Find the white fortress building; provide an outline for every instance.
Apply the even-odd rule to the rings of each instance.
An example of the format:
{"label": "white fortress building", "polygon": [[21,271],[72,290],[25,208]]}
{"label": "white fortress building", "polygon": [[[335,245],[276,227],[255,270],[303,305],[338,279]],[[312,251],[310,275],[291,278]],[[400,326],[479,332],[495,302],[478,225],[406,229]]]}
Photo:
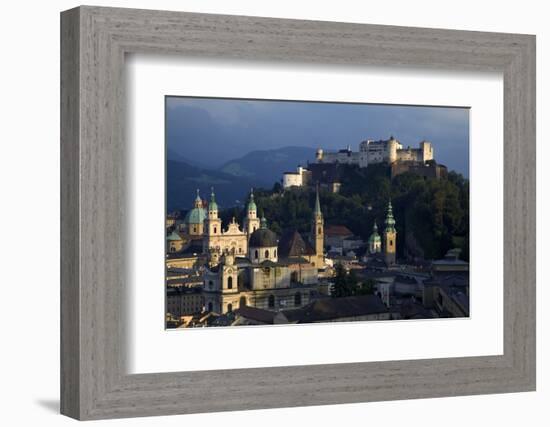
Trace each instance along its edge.
{"label": "white fortress building", "polygon": [[432,144],[427,141],[421,141],[418,148],[405,147],[397,140],[392,136],[387,140],[378,140],[380,141],[368,140],[362,141],[359,145],[359,152],[352,151],[350,146],[336,152],[326,152],[319,148],[316,153],[316,163],[323,163],[356,164],[363,168],[371,164],[375,164],[384,162],[390,164],[397,162],[420,162],[424,163],[434,159],[434,150]]}
{"label": "white fortress building", "polygon": [[311,172],[307,169],[299,166],[295,172],[283,172],[283,188],[298,187],[306,186],[309,182],[311,177]]}

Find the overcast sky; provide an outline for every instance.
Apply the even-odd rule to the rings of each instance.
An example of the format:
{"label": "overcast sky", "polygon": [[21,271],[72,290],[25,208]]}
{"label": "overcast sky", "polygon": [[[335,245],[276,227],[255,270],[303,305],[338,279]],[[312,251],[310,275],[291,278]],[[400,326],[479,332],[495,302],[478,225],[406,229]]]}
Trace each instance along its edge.
{"label": "overcast sky", "polygon": [[464,175],[469,176],[469,110],[465,108],[404,106],[286,101],[269,101],[202,98],[168,97],[166,103],[167,110],[166,123],[167,140],[169,157],[175,153],[200,165],[214,167],[244,155],[251,151],[292,146],[310,147],[314,150],[319,147],[331,151],[351,146],[353,150],[358,150],[359,143],[366,139],[387,139],[391,134],[405,146],[417,147],[420,141],[425,139],[433,142],[435,158],[438,162]]}

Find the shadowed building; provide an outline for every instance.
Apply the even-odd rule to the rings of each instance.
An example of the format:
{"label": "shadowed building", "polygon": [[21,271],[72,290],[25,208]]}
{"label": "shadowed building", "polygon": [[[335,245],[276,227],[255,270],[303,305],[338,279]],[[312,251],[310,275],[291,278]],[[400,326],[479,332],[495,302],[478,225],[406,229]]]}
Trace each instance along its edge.
{"label": "shadowed building", "polygon": [[306,323],[329,322],[355,321],[368,320],[387,320],[391,319],[391,315],[386,306],[378,296],[374,295],[366,295],[337,298],[325,298],[316,300],[301,309],[293,310],[284,310],[283,313],[290,323]]}

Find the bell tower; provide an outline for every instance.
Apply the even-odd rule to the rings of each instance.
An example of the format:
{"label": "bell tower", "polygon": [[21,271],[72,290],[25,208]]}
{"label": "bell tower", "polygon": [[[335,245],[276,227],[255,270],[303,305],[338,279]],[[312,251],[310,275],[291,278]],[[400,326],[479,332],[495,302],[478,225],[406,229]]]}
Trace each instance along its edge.
{"label": "bell tower", "polygon": [[204,234],[204,242],[203,246],[204,250],[204,253],[208,253],[210,248],[215,247],[214,243],[217,237],[222,236],[222,222],[218,215],[218,206],[215,200],[215,194],[213,188],[211,190],[211,196],[210,200],[208,204],[208,212],[207,217],[205,221]]}
{"label": "bell tower", "polygon": [[324,265],[324,221],[322,212],[320,206],[319,193],[319,189],[317,185],[316,194],[316,198],[314,210],[313,212],[312,223],[311,242],[315,250],[316,257],[315,262],[315,267],[319,268]]}
{"label": "bell tower", "polygon": [[260,220],[257,215],[257,207],[255,203],[254,198],[253,189],[251,189],[249,200],[244,221],[244,230],[247,234],[249,239],[252,233],[256,230],[260,228]]}
{"label": "bell tower", "polygon": [[390,266],[396,264],[396,239],[397,235],[395,227],[395,220],[393,216],[393,213],[391,201],[388,204],[386,217],[385,222],[385,229],[383,235],[384,257],[387,265]]}

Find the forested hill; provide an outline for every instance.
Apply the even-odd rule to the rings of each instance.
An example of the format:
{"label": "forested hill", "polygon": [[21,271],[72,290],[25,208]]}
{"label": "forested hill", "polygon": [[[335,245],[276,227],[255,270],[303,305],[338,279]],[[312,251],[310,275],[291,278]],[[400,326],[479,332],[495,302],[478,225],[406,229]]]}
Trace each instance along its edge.
{"label": "forested hill", "polygon": [[[346,166],[343,171],[341,193],[336,195],[322,190],[319,197],[326,224],[343,224],[366,241],[371,233],[375,219],[381,232],[384,227],[385,212],[388,200],[392,201],[398,236],[397,250],[400,257],[407,255],[421,256],[427,259],[435,259],[443,257],[448,250],[454,247],[460,247],[463,251],[463,258],[468,260],[469,228],[469,182],[456,172],[449,172],[447,179],[424,178],[409,173],[400,175],[391,180],[388,166],[378,165],[362,169],[354,166]],[[282,192],[279,186],[275,186],[273,191],[256,191],[257,206],[265,213],[270,228],[277,233],[287,228],[296,228],[303,233],[309,231],[315,195],[313,189],[299,189]],[[229,210],[224,213],[225,219],[233,215],[241,218],[242,212]]]}

